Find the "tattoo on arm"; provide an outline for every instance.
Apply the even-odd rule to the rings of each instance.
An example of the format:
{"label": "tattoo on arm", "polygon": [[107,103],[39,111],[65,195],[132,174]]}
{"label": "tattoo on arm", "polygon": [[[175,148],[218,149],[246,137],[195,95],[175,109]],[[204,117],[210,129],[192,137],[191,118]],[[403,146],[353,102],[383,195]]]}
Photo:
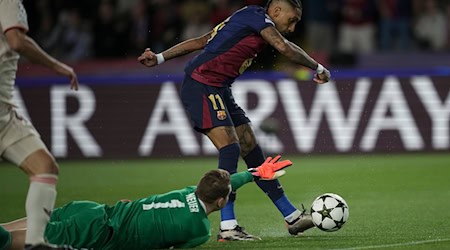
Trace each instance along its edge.
{"label": "tattoo on arm", "polygon": [[286,40],[274,27],[270,26],[261,31],[261,36],[272,46],[276,49],[280,51],[281,50],[285,47],[287,42]]}
{"label": "tattoo on arm", "polygon": [[315,70],[317,67],[317,62],[313,59],[302,49],[297,45],[289,41],[280,34],[276,28],[269,26],[261,31],[261,35],[267,42],[281,53],[287,57],[294,62],[305,66]]}
{"label": "tattoo on arm", "polygon": [[293,43],[289,41],[289,42],[292,47],[296,52],[291,60],[292,60],[295,62],[305,66],[314,70],[317,68],[317,62],[308,55],[304,50],[294,43]]}
{"label": "tattoo on arm", "polygon": [[208,33],[200,37],[195,38],[184,41],[170,48],[163,52],[164,57],[167,61],[168,60],[188,54],[197,50],[203,49],[206,45],[209,38],[211,34],[211,32]]}
{"label": "tattoo on arm", "polygon": [[193,52],[186,49],[180,48],[178,48],[172,47],[172,48],[164,52],[164,58],[167,60],[178,57],[185,55],[191,52]]}

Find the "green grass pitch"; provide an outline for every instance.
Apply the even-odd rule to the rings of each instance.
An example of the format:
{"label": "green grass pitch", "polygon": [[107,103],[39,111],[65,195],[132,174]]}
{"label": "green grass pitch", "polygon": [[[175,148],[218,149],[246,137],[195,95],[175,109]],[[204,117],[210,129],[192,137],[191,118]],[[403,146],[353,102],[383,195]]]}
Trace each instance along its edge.
{"label": "green grass pitch", "polygon": [[[450,249],[450,154],[417,154],[389,155],[349,155],[327,156],[317,155],[285,156],[293,161],[294,165],[281,180],[288,196],[297,205],[303,203],[308,207],[315,197],[323,193],[330,192],[336,193],[345,198],[350,208],[349,222],[340,230],[329,234],[316,229],[306,232],[303,236],[293,237],[289,236],[283,222],[282,217],[269,200],[254,184],[248,184],[239,190],[236,211],[239,223],[251,233],[261,236],[264,240],[257,242],[242,242],[220,243],[215,241],[219,220],[219,213],[212,214],[210,218],[212,222],[212,238],[200,248],[229,249],[275,249],[279,248],[288,249]],[[180,157],[174,159],[102,160],[62,161],[57,203],[58,206],[70,201],[87,199],[111,204],[120,199],[134,199],[195,184],[204,172],[217,166],[215,157],[195,158]],[[27,189],[27,177],[10,164],[2,163],[0,167],[0,221],[4,222],[24,216],[24,201]],[[244,170],[244,165],[241,160],[239,169]]]}

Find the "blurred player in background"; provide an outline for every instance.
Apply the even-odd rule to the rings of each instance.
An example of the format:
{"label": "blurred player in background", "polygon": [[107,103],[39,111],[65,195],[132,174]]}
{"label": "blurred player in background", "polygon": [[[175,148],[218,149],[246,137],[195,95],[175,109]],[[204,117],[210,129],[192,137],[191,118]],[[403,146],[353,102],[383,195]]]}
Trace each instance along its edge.
{"label": "blurred player in background", "polygon": [[[306,52],[283,36],[293,32],[302,15],[302,6],[300,0],[269,0],[265,8],[257,6],[248,6],[239,10],[204,36],[184,41],[158,54],[147,48],[138,59],[144,65],[150,67],[160,64],[168,60],[199,50],[204,49],[201,53],[188,63],[185,69],[185,76],[181,90],[181,99],[194,124],[196,130],[207,135],[212,142],[219,151],[219,168],[226,170],[231,174],[237,171],[238,159],[241,154],[249,169],[260,165],[264,160],[264,154],[261,148],[257,143],[249,119],[241,108],[235,103],[231,90],[231,83],[251,65],[252,61],[268,43],[292,61],[316,71],[314,81],[319,84],[328,82],[330,78],[330,72],[310,57]],[[297,209],[287,198],[279,182],[275,181],[265,182],[256,181],[257,185],[268,195],[285,219],[290,234],[296,235],[313,226],[310,215],[305,214]],[[235,217],[234,208],[235,193],[231,193],[229,203],[221,210],[221,229],[218,237],[218,241],[239,240],[254,240],[260,238],[249,234],[240,227]]]}
{"label": "blurred player in background", "polygon": [[32,62],[45,66],[59,74],[69,77],[71,88],[76,90],[78,86],[77,77],[72,68],[51,57],[38,46],[35,41],[25,34],[28,30],[27,15],[21,0],[0,0],[0,27],[2,31],[0,35],[0,136],[1,140],[0,147],[0,153],[2,158],[20,167],[30,178],[30,185],[26,200],[27,232],[25,241],[26,249],[65,249],[46,245],[44,239],[44,231],[54,206],[56,195],[56,185],[58,177],[58,167],[54,159],[40,138],[38,133],[29,121],[17,114],[16,106],[13,102],[13,94],[17,68],[20,55],[24,56]]}
{"label": "blurred player in background", "polygon": [[[279,161],[281,155],[274,158],[268,157],[264,163],[257,168],[231,175],[225,170],[212,170],[206,173],[197,185],[159,195],[155,195],[133,201],[121,201],[112,206],[89,201],[75,201],[55,210],[47,227],[45,234],[50,242],[56,244],[69,244],[78,248],[113,250],[133,250],[171,248],[188,248],[197,246],[206,242],[210,236],[210,223],[207,216],[211,213],[219,210],[227,204],[229,194],[243,185],[257,179],[264,181],[276,179],[284,174],[283,169],[293,164],[290,160]],[[2,245],[0,241],[0,249],[7,250],[23,249],[24,228],[26,219],[22,219],[7,224],[1,225],[12,233],[3,234],[3,238],[10,238]]]}

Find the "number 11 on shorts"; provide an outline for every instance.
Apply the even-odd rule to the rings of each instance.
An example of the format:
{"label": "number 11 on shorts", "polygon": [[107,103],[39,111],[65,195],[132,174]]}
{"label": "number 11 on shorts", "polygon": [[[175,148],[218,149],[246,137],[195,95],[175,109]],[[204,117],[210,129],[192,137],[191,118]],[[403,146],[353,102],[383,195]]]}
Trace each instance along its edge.
{"label": "number 11 on shorts", "polygon": [[214,110],[219,110],[217,103],[218,102],[220,106],[220,110],[225,110],[225,108],[223,102],[223,101],[220,95],[216,94],[210,94],[208,97],[208,98],[211,102]]}

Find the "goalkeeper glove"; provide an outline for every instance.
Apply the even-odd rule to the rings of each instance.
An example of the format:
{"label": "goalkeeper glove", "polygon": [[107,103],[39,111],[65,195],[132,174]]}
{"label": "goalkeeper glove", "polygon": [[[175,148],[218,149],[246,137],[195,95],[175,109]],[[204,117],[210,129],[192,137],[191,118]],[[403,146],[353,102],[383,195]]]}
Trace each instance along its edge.
{"label": "goalkeeper glove", "polygon": [[286,160],[278,162],[280,160],[281,156],[282,155],[278,155],[274,158],[270,157],[267,158],[263,164],[256,168],[250,168],[248,171],[252,173],[253,176],[258,177],[262,180],[273,180],[278,178],[285,174],[285,170],[282,170],[285,168],[292,165],[292,163],[290,160]]}

